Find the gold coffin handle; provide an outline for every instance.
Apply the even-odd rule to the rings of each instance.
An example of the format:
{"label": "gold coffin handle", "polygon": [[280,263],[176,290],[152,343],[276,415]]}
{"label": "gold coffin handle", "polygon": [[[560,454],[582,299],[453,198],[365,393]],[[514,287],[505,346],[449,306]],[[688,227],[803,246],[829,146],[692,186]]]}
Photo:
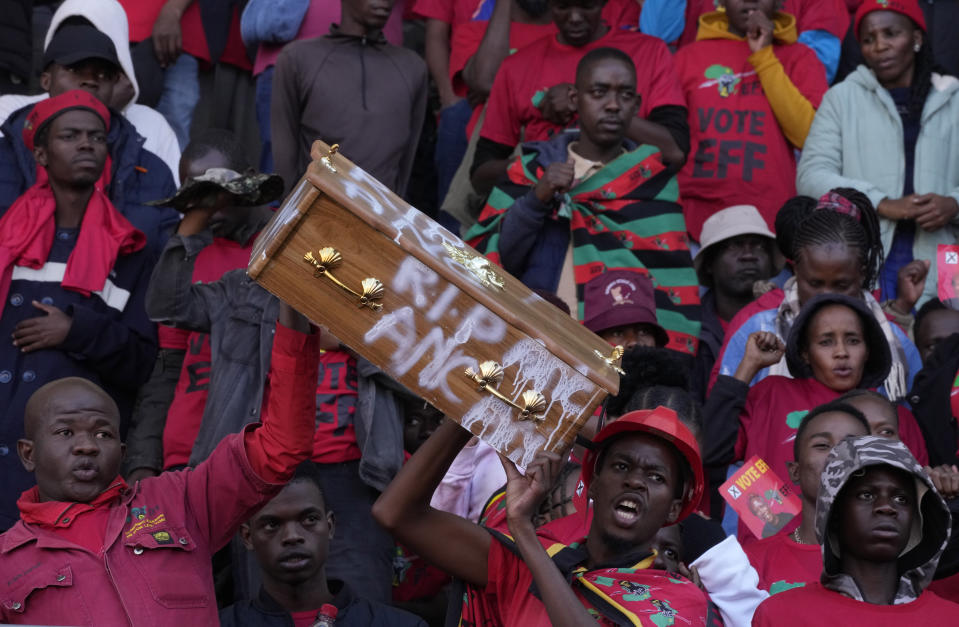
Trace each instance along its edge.
{"label": "gold coffin handle", "polygon": [[594,354],[616,372],[621,375],[626,375],[625,371],[621,368],[621,360],[625,351],[622,345],[618,345],[612,348],[611,354],[608,357],[599,351],[594,349]]}
{"label": "gold coffin handle", "polygon": [[325,277],[342,289],[356,297],[360,308],[366,307],[377,312],[382,310],[383,305],[379,301],[385,296],[385,289],[383,285],[378,279],[370,277],[365,279],[361,282],[361,292],[355,291],[346,285],[333,275],[332,271],[341,264],[343,260],[341,254],[335,249],[331,247],[323,247],[318,250],[316,256],[309,250],[304,256],[304,261],[308,262],[315,268],[314,273],[315,278]]}
{"label": "gold coffin handle", "polygon": [[544,395],[535,390],[527,390],[521,396],[521,404],[515,403],[500,392],[497,388],[502,382],[504,375],[502,366],[494,361],[484,361],[479,366],[479,372],[475,372],[472,368],[466,368],[465,375],[478,384],[480,391],[484,390],[520,412],[519,420],[523,421],[530,420],[543,420],[548,403]]}

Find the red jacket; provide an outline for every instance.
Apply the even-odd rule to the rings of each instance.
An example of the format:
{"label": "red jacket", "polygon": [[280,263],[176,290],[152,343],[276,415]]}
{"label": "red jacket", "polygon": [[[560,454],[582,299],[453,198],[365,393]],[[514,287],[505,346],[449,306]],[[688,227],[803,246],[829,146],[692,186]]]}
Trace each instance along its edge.
{"label": "red jacket", "polygon": [[57,531],[20,521],[0,538],[0,623],[37,624],[168,626],[217,625],[218,620],[210,560],[213,553],[227,544],[239,526],[280,490],[299,462],[309,458],[312,444],[319,342],[278,325],[273,355],[270,411],[263,425],[249,425],[243,433],[226,436],[207,460],[191,470],[169,472],[139,482],[109,506],[102,553],[94,553],[63,538]]}

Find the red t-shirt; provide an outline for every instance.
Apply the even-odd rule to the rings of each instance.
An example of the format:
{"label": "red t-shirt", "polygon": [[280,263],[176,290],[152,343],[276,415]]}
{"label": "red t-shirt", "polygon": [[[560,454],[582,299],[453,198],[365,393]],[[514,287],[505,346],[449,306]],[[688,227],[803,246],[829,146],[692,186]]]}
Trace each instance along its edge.
{"label": "red t-shirt", "polygon": [[[470,58],[475,54],[486,32],[488,21],[469,21],[454,28],[451,42],[450,75],[454,91],[459,97],[466,97],[468,89],[462,77],[462,72]],[[510,29],[510,55],[541,38],[555,35],[557,31],[554,24],[529,24],[512,22]],[[483,108],[481,104],[474,108],[466,129],[466,139],[471,138]]]}
{"label": "red t-shirt", "polygon": [[[782,480],[789,480],[786,463],[793,460],[793,445],[799,423],[808,412],[818,406],[836,399],[841,395],[813,378],[803,379],[793,379],[776,375],[770,375],[750,388],[743,412],[740,417],[740,427],[735,448],[736,460],[744,460],[756,455],[763,459]],[[910,411],[899,407],[900,438],[922,465],[928,463],[928,456],[921,433]],[[740,521],[738,537],[745,544],[756,539]],[[782,530],[785,534],[791,531],[799,524],[799,516]]]}
{"label": "red t-shirt", "polygon": [[[163,435],[164,469],[187,464],[202,421],[210,381],[211,355],[208,335],[160,325],[158,333],[161,348],[181,348],[186,352],[173,400],[168,410]],[[197,255],[191,281],[208,283],[218,280],[228,271],[247,266],[252,249],[253,237],[245,245],[226,238],[217,237]]]}
{"label": "red t-shirt", "polygon": [[813,378],[803,379],[792,379],[772,374],[754,385],[749,391],[744,409],[740,417],[740,426],[735,447],[735,460],[744,460],[756,455],[762,458],[781,479],[788,479],[786,462],[793,461],[793,444],[800,421],[809,411],[822,404],[833,400],[841,395]]}
{"label": "red t-shirt", "polygon": [[[119,0],[127,15],[129,26],[129,38],[131,43],[139,42],[150,37],[156,20],[166,0]],[[183,51],[207,63],[211,61],[205,33],[202,26],[199,2],[194,1],[185,10],[181,19],[182,47]],[[234,65],[243,69],[253,69],[250,61],[240,35],[240,11],[235,6],[232,14],[229,34],[220,61]]]}
{"label": "red t-shirt", "polygon": [[[785,0],[780,10],[796,17],[798,33],[813,30],[824,30],[837,37],[840,41],[844,39],[850,21],[844,0]],[[703,14],[717,10],[718,2],[714,0],[687,0],[686,21],[683,33],[679,41],[681,47],[696,40],[699,17]]]}
{"label": "red t-shirt", "polygon": [[907,447],[922,467],[929,464],[928,453],[922,433],[917,421],[911,411],[906,406],[898,405],[897,409],[899,424],[899,438]]}
{"label": "red t-shirt", "polygon": [[928,587],[927,590],[932,592],[945,599],[952,602],[959,602],[959,574],[954,575],[933,581]]}
{"label": "red t-shirt", "polygon": [[761,603],[754,614],[752,623],[754,627],[782,627],[826,624],[839,625],[866,625],[870,627],[901,627],[909,625],[945,625],[954,624],[959,613],[959,605],[945,600],[927,590],[914,602],[896,605],[877,605],[855,600],[823,587],[821,583],[816,583],[786,591],[770,597]]}
{"label": "red t-shirt", "polygon": [[346,350],[326,350],[321,353],[317,389],[316,430],[314,438],[314,450],[312,460],[319,463],[338,463],[360,459],[361,452],[357,444],[354,422],[354,416],[357,397],[357,382],[356,359]]}
{"label": "red t-shirt", "polygon": [[152,35],[153,26],[166,0],[117,0],[126,12],[129,28],[129,39],[131,43],[136,43],[148,38]]}
{"label": "red t-shirt", "polygon": [[412,9],[413,15],[426,19],[436,19],[451,25],[461,24],[472,20],[485,2],[490,0],[416,0]]}
{"label": "red t-shirt", "polygon": [[563,128],[545,120],[533,102],[538,93],[560,83],[574,83],[577,63],[588,51],[602,47],[619,48],[634,60],[637,70],[637,90],[642,99],[638,116],[648,117],[650,110],[667,105],[686,106],[671,54],[665,44],[657,38],[634,32],[611,29],[608,33],[596,41],[579,48],[560,44],[555,37],[545,37],[531,43],[504,61],[493,83],[481,136],[498,143],[513,146],[520,141],[521,130],[525,127],[525,141],[545,140]]}
{"label": "red t-shirt", "polygon": [[[604,569],[590,572],[585,575],[597,590],[639,617],[639,624],[670,625],[704,625],[706,620],[708,602],[704,592],[690,582],[678,576],[651,569],[638,571],[628,576],[617,573],[617,569]],[[531,572],[521,558],[495,539],[490,542],[488,565],[488,580],[484,596],[497,613],[503,625],[547,626],[551,624],[544,604],[528,591],[533,581]],[[593,612],[591,603],[582,596],[582,586],[573,584],[573,589],[583,605]],[[598,625],[613,625],[606,617],[594,614]]]}
{"label": "red t-shirt", "polygon": [[609,0],[603,8],[602,19],[613,28],[638,28],[641,11],[640,0]]}
{"label": "red t-shirt", "polygon": [[773,594],[819,581],[823,567],[821,546],[817,544],[801,544],[796,542],[787,534],[779,534],[753,542],[744,547],[745,552],[759,576],[759,587]]}
{"label": "red t-shirt", "polygon": [[[454,28],[451,41],[450,64],[449,72],[455,93],[464,98],[467,93],[467,87],[461,76],[462,71],[471,57],[476,53],[485,34],[488,21],[469,21]],[[556,34],[557,30],[553,23],[543,24],[532,24],[512,22],[510,27],[509,40],[510,54],[543,37]]]}
{"label": "red t-shirt", "polygon": [[[723,208],[738,204],[756,205],[770,228],[774,228],[776,213],[785,201],[795,195],[796,162],[794,149],[781,130],[752,63],[748,45],[743,41],[712,39],[696,42],[683,48],[676,54],[675,61],[689,113],[691,148],[688,160],[678,176],[687,228],[692,237],[698,241],[706,219]],[[802,44],[776,45],[772,49],[792,83],[817,108],[827,88],[824,72],[811,49]]]}
{"label": "red t-shirt", "polygon": [[[205,33],[202,25],[199,2],[193,1],[186,10],[181,19],[182,43],[183,51],[208,64],[211,60]],[[240,33],[240,12],[238,7],[234,7],[232,12],[228,38],[219,60],[221,62],[230,64],[245,70],[252,70],[253,66],[242,40]]]}

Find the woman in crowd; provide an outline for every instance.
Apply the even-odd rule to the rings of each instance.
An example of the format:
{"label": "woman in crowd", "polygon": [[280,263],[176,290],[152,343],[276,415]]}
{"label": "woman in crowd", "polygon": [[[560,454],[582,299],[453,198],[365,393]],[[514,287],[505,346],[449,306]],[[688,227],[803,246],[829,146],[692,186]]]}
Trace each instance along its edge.
{"label": "woman in crowd", "polygon": [[[933,55],[926,37],[926,24],[917,0],[865,0],[856,13],[854,28],[866,62],[825,94],[805,143],[797,177],[798,193],[817,197],[832,187],[845,186],[862,190],[877,209],[882,223],[882,240],[886,261],[879,279],[883,299],[896,297],[898,270],[914,259],[935,259],[937,245],[956,242],[959,203],[959,80],[933,72]],[[919,304],[936,295],[936,270],[933,265]]]}
{"label": "woman in crowd", "polygon": [[[809,300],[820,293],[838,293],[860,299],[871,312],[881,328],[892,353],[892,366],[882,386],[883,395],[895,400],[905,397],[915,374],[921,367],[921,360],[915,346],[898,326],[889,321],[870,291],[882,264],[882,252],[877,215],[868,198],[856,190],[839,188],[822,195],[812,212],[801,203],[788,203],[781,211],[776,221],[790,224],[793,237],[780,240],[790,245],[783,253],[791,261],[795,275],[785,283],[782,290],[774,290],[740,312],[733,321],[720,356],[716,373],[733,377],[743,358],[750,335],[756,331],[769,331],[784,342],[801,308]],[[749,383],[754,385],[770,374],[790,376],[785,360],[781,360],[759,371]],[[782,212],[794,212],[793,216],[783,216]]]}

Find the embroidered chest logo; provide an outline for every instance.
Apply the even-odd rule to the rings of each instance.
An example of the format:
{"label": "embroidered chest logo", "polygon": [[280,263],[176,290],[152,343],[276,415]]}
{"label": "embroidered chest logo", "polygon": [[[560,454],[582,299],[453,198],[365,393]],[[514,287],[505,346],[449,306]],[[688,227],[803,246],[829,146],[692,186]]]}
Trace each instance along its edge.
{"label": "embroidered chest logo", "polygon": [[[143,531],[151,529],[161,525],[166,522],[165,514],[160,513],[149,519],[143,508],[134,508],[131,511],[136,522],[133,523],[125,533],[125,538],[129,539]],[[160,539],[154,535],[157,542],[162,543]]]}
{"label": "embroidered chest logo", "polygon": [[704,76],[707,80],[700,84],[698,88],[704,88],[716,86],[721,97],[726,98],[737,93],[743,78],[755,75],[755,71],[736,73],[730,68],[719,64],[715,64],[708,67],[704,72]]}

